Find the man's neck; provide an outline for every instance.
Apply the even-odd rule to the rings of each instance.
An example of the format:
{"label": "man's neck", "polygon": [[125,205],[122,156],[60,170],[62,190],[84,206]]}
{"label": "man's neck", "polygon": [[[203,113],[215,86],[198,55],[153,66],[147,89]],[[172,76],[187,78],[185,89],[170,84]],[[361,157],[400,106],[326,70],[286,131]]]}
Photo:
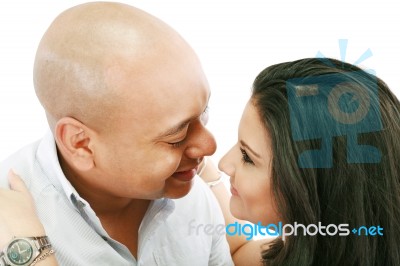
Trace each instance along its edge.
{"label": "man's neck", "polygon": [[97,214],[104,228],[107,232],[111,238],[125,245],[131,252],[134,257],[137,258],[137,254],[139,242],[139,228],[144,217],[147,211],[150,201],[146,201],[142,200],[141,202],[134,201],[123,210],[119,212],[113,212],[103,213]]}
{"label": "man's neck", "polygon": [[60,153],[58,155],[61,167],[66,177],[78,193],[80,197],[86,200],[99,218],[103,227],[109,235],[109,236],[128,247],[128,248],[135,257],[137,256],[138,240],[138,230],[150,204],[151,200],[135,199],[118,197],[105,193],[99,192],[98,188],[94,188],[84,182],[74,170],[68,164],[62,157]]}

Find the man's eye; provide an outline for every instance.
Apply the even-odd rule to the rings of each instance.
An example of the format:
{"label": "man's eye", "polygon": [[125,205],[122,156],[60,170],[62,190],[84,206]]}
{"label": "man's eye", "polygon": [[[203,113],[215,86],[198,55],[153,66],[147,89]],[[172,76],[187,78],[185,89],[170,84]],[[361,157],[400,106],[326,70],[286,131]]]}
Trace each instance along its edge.
{"label": "man's eye", "polygon": [[246,151],[242,148],[240,148],[240,150],[242,154],[242,159],[243,163],[247,164],[246,163],[254,165],[254,163],[248,155]]}
{"label": "man's eye", "polygon": [[182,140],[177,142],[175,142],[167,143],[170,145],[174,148],[178,148],[184,143],[185,139]]}

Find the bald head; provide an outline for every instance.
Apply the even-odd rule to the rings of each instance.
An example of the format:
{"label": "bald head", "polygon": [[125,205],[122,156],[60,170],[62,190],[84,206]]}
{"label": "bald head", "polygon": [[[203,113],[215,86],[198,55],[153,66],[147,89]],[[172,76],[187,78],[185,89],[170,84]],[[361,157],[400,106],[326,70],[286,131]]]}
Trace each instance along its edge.
{"label": "bald head", "polygon": [[137,94],[143,88],[138,88],[133,84],[124,84],[125,76],[135,77],[139,80],[154,67],[163,63],[178,54],[190,57],[195,57],[194,53],[182,38],[166,24],[145,12],[125,4],[100,2],[80,5],[67,10],[57,17],[43,36],[37,51],[34,68],[34,84],[36,93],[46,112],[51,129],[54,130],[55,123],[63,117],[71,117],[94,129],[112,126],[105,121],[114,121],[116,115],[120,112],[127,95]]}

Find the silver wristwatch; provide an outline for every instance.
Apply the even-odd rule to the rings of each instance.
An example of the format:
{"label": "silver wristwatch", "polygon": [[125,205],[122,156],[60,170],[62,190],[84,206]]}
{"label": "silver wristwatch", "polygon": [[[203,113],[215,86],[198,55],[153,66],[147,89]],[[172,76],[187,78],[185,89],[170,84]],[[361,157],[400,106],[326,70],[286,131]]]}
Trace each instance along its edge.
{"label": "silver wristwatch", "polygon": [[47,236],[43,236],[39,237],[27,237],[19,238],[16,237],[11,240],[0,253],[0,266],[24,266],[31,265],[34,260],[40,255],[42,251],[48,248],[52,248],[50,242]]}

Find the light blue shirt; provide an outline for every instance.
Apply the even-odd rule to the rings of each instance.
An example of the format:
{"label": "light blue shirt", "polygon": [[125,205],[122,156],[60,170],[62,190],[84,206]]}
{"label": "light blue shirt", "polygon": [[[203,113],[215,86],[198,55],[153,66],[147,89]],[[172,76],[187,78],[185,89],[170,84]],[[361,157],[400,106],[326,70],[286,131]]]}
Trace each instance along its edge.
{"label": "light blue shirt", "polygon": [[63,266],[111,266],[142,265],[146,266],[157,265],[180,266],[233,265],[225,235],[218,231],[192,230],[191,225],[204,225],[211,224],[210,228],[224,223],[223,216],[215,197],[201,179],[196,176],[194,185],[189,194],[180,199],[173,200],[164,198],[152,201],[139,228],[138,251],[137,258],[133,257],[128,248],[110,237],[102,226],[100,221],[91,207],[77,192],[64,175],[59,164],[54,139],[50,131],[43,139],[24,148],[13,155],[0,164],[0,187],[8,187],[6,176],[10,168],[14,169],[24,180],[34,198],[38,214],[53,245],[58,262]]}

